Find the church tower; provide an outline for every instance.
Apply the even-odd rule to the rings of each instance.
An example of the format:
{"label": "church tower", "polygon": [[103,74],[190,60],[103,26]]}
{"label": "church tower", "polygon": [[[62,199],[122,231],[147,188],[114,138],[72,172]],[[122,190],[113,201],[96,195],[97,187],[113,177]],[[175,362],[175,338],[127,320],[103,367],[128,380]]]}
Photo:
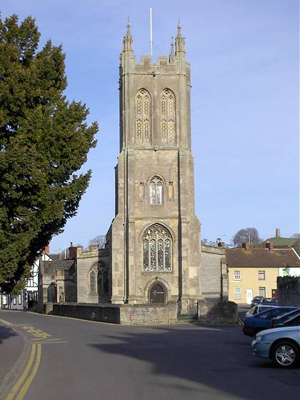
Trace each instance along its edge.
{"label": "church tower", "polygon": [[200,225],[194,211],[194,165],[191,150],[190,93],[190,64],[186,61],[185,44],[179,24],[175,44],[171,43],[171,55],[158,57],[157,63],[153,63],[151,56],[142,56],[140,64],[135,59],[130,25],[128,23],[120,60],[120,152],[116,169],[116,215],[111,227],[111,303],[116,304],[140,304],[178,302],[183,313],[193,312],[197,300],[202,298],[200,283]]}

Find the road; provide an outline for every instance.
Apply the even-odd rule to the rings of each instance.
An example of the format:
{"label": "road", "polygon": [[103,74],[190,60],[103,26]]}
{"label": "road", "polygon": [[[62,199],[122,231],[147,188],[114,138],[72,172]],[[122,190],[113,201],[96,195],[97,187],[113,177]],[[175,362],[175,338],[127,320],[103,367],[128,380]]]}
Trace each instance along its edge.
{"label": "road", "polygon": [[[21,355],[14,369],[13,381],[6,379],[10,384],[5,393],[2,385],[2,399],[49,400],[58,399],[153,400],[178,399],[231,400],[238,399],[253,400],[268,399],[277,400],[299,398],[300,389],[299,370],[283,370],[275,368],[271,363],[254,357],[251,348],[251,338],[244,336],[241,331],[241,326],[204,327],[192,326],[135,327],[114,325],[15,311],[0,311],[0,333],[8,329],[11,334],[6,334],[0,346],[0,365],[9,372],[12,367],[12,360],[7,358],[7,348],[16,363],[16,348]],[[14,325],[8,326],[2,322],[6,321]],[[24,379],[24,370],[27,365],[27,374]]]}

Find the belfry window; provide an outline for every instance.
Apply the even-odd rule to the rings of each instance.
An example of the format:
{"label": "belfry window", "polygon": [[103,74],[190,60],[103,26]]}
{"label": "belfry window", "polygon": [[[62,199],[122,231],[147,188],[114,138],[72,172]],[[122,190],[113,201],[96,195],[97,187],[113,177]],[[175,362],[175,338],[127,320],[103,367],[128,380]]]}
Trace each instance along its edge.
{"label": "belfry window", "polygon": [[161,143],[168,143],[172,144],[175,140],[175,97],[173,93],[170,89],[164,89],[161,95],[161,102],[160,107],[161,121],[160,126],[161,132]]}
{"label": "belfry window", "polygon": [[149,144],[151,141],[151,114],[150,116],[151,110],[151,100],[150,95],[145,89],[141,89],[137,92],[136,99],[136,142],[139,144]]}
{"label": "belfry window", "polygon": [[159,224],[154,224],[147,229],[143,236],[143,272],[171,272],[172,266],[171,260],[172,248],[172,243],[171,236],[169,232],[166,228]]}
{"label": "belfry window", "polygon": [[150,181],[150,204],[153,205],[162,205],[163,201],[163,182],[161,178],[157,176],[154,176]]}

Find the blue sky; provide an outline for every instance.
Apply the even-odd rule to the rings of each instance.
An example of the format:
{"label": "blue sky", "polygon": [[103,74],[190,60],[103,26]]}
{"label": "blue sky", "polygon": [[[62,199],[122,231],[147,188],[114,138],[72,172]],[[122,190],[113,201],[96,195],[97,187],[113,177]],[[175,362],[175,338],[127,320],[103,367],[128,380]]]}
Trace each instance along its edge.
{"label": "blue sky", "polygon": [[87,104],[90,110],[89,121],[97,120],[100,126],[97,148],[91,151],[85,168],[92,168],[93,177],[76,216],[67,223],[64,233],[52,239],[50,252],[62,251],[71,242],[86,246],[90,239],[107,231],[114,215],[114,170],[119,150],[118,77],[119,55],[128,17],[131,22],[135,53],[138,59],[143,54],[149,54],[149,7],[153,6],[153,25],[154,57],[169,54],[171,36],[175,36],[177,22],[180,17],[182,33],[186,38],[187,58],[192,68],[192,135],[195,164],[195,198],[196,212],[202,224],[202,238],[213,240],[220,237],[227,243],[240,228],[256,227],[263,239],[274,236],[276,228],[280,228],[282,236],[290,236],[299,231],[299,2],[295,0],[170,0],[159,1],[129,0],[2,0],[0,7],[3,19],[16,12],[22,21],[28,14],[35,18],[42,35],[41,44],[50,38],[56,46],[62,43],[66,58],[66,71],[68,79],[67,97]]}

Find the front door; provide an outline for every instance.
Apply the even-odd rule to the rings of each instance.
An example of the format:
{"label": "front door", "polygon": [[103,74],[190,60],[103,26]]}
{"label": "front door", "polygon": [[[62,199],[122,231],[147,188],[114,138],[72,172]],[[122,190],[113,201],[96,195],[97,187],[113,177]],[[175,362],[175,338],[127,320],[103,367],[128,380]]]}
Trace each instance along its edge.
{"label": "front door", "polygon": [[165,293],[164,289],[162,285],[158,283],[157,283],[153,285],[150,291],[150,302],[156,304],[161,303],[165,303]]}
{"label": "front door", "polygon": [[253,297],[253,293],[252,289],[247,289],[246,294],[246,296],[247,304],[251,304]]}

